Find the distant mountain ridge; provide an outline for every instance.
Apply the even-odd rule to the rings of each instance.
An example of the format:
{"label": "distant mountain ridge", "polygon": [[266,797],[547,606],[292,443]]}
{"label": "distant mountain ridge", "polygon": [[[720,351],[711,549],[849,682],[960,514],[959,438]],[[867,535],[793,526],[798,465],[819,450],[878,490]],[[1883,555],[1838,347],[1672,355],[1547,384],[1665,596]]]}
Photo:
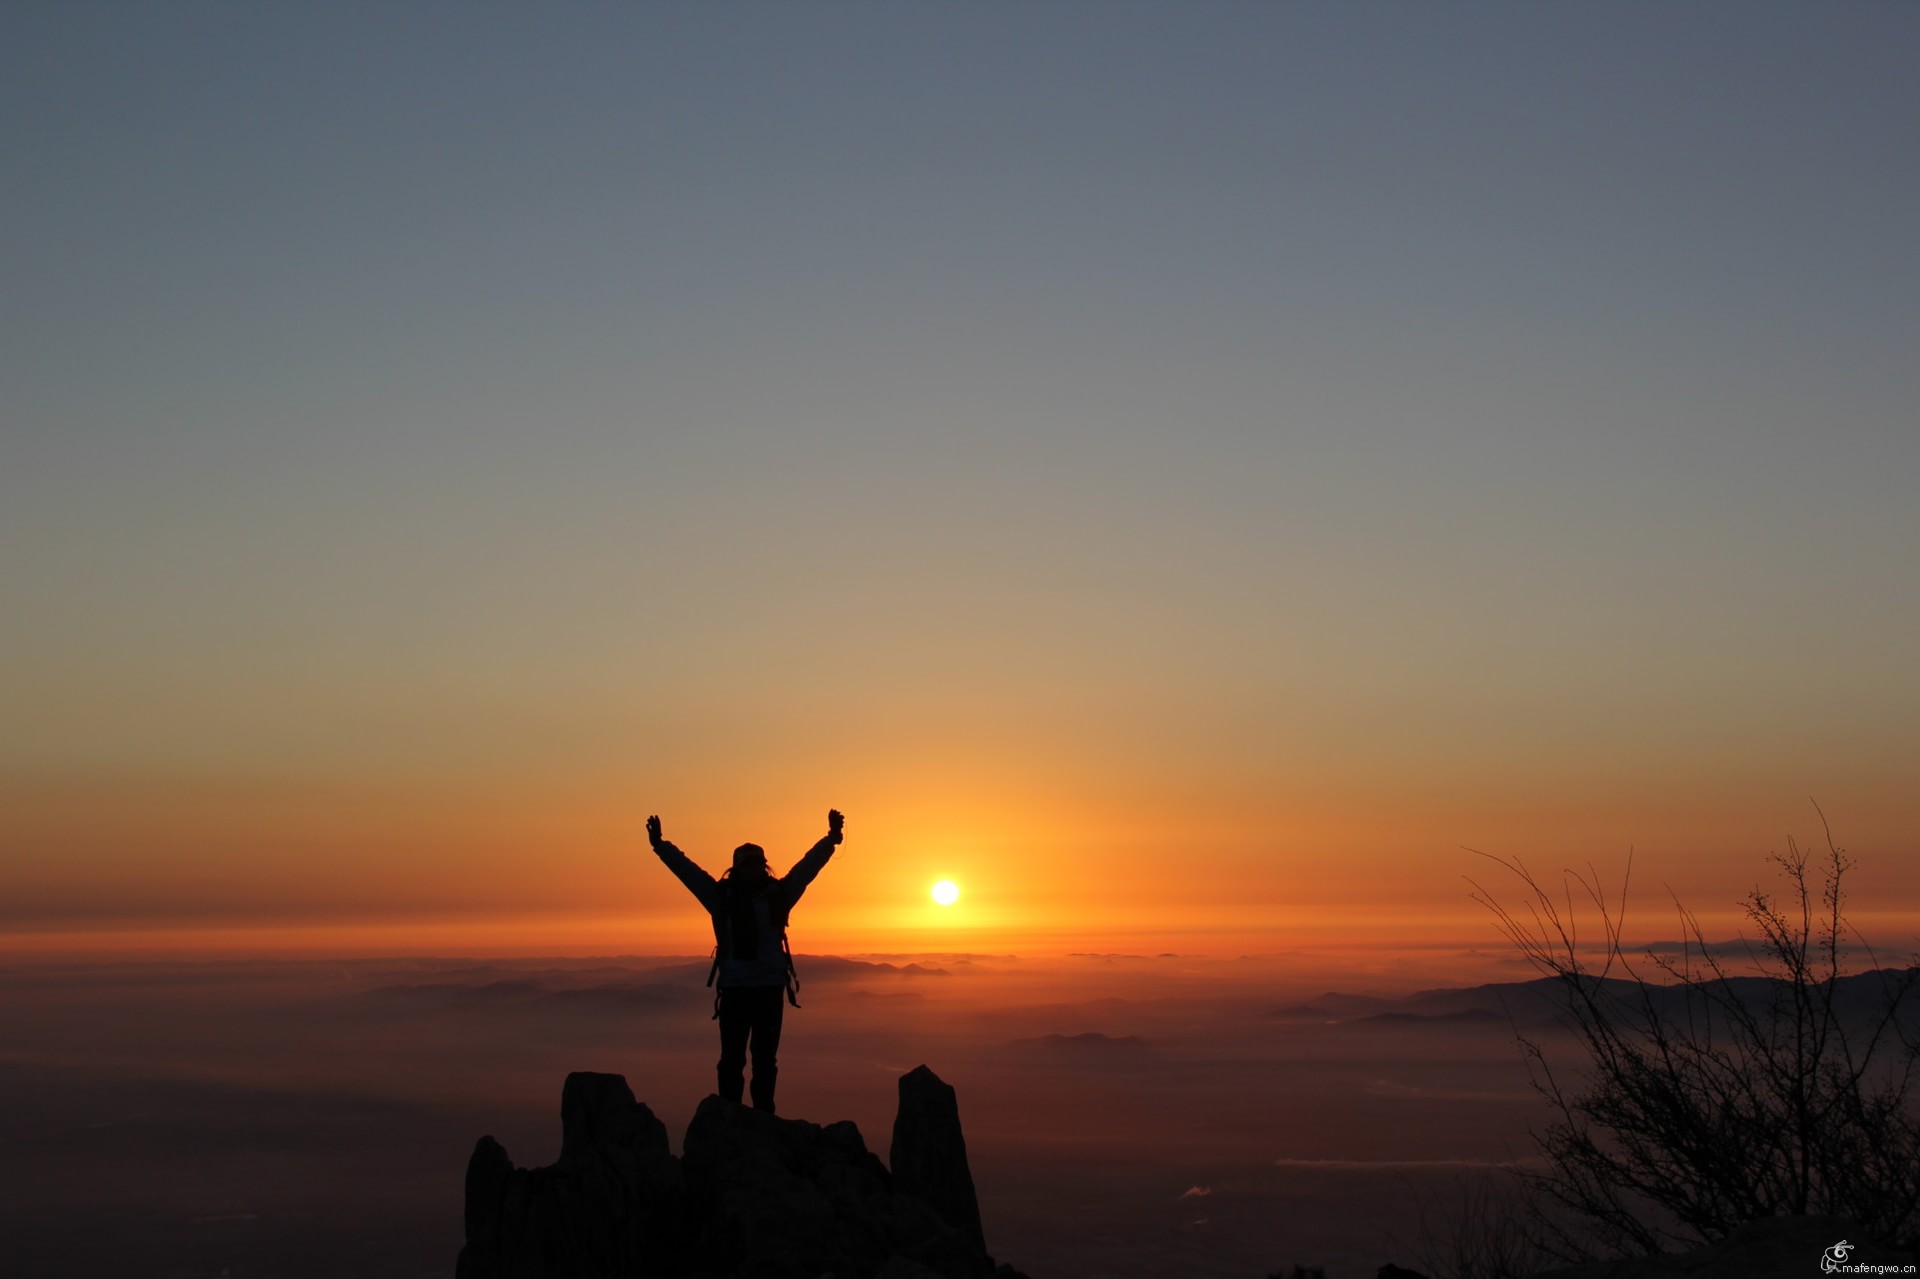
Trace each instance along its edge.
{"label": "distant mountain ridge", "polygon": [[[1543,1028],[1559,1024],[1568,990],[1562,978],[1544,977],[1522,982],[1484,984],[1470,987],[1429,989],[1398,998],[1327,992],[1303,1004],[1283,1006],[1268,1014],[1275,1019],[1361,1024],[1375,1022],[1403,1025],[1422,1022],[1462,1024],[1499,1018],[1522,1028]],[[1688,987],[1677,984],[1643,986],[1629,979],[1588,978],[1597,995],[1627,1008],[1637,1007],[1644,996],[1662,1017],[1684,1012],[1688,1000],[1699,1001],[1704,993],[1725,994],[1759,1010],[1789,990],[1786,984],[1766,977],[1732,977]],[[1843,1016],[1869,1017],[1883,1008],[1888,995],[1915,970],[1884,968],[1842,976],[1836,983],[1836,1003]],[[1914,991],[1901,1003],[1900,1017],[1907,1024],[1920,1026],[1920,991]]]}
{"label": "distant mountain ridge", "polygon": [[[351,998],[373,1005],[473,1010],[538,1004],[560,1008],[617,1010],[693,1003],[712,999],[705,985],[709,964],[676,960],[661,964],[639,965],[598,964],[592,967],[548,967],[532,970],[503,965],[476,965],[424,974],[429,980],[393,983],[370,988]],[[803,984],[834,984],[866,978],[895,979],[951,978],[950,970],[911,962],[901,965],[828,956],[801,955],[794,961]]]}

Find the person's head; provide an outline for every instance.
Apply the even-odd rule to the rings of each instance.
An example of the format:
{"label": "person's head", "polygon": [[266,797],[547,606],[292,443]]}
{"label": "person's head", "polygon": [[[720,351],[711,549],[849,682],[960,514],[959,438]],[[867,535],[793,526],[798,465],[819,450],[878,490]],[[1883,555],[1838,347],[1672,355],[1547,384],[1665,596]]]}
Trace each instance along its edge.
{"label": "person's head", "polygon": [[735,878],[748,880],[770,878],[770,871],[764,850],[755,843],[743,843],[734,850],[731,870]]}

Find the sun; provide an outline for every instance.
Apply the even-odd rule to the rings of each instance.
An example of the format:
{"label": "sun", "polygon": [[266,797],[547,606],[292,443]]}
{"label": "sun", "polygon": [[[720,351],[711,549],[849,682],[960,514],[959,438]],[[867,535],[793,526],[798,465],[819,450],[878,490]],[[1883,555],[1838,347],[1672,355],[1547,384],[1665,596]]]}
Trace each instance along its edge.
{"label": "sun", "polygon": [[960,893],[958,886],[950,880],[942,880],[934,884],[931,890],[931,896],[936,903],[942,906],[950,906],[958,900]]}

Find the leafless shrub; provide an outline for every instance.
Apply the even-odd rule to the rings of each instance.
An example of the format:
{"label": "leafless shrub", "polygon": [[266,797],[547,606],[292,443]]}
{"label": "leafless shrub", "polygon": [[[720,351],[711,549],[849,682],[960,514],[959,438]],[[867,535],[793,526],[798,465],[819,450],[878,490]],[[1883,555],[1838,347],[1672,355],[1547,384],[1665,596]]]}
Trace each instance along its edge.
{"label": "leafless shrub", "polygon": [[1562,1259],[1543,1245],[1542,1208],[1531,1185],[1512,1168],[1489,1168],[1463,1175],[1441,1193],[1419,1198],[1417,1236],[1410,1246],[1419,1271],[1439,1279],[1527,1279]]}
{"label": "leafless shrub", "polygon": [[[1576,1079],[1557,1075],[1539,1041],[1520,1035],[1535,1087],[1552,1109],[1554,1120],[1534,1135],[1549,1169],[1520,1175],[1571,1216],[1539,1215],[1549,1251],[1568,1260],[1613,1250],[1651,1254],[1719,1239],[1748,1219],[1816,1213],[1846,1217],[1885,1242],[1909,1248],[1920,1242],[1920,1116],[1916,1116],[1916,1069],[1920,1067],[1920,966],[1884,970],[1846,919],[1843,883],[1854,864],[1828,835],[1814,884],[1807,854],[1794,844],[1771,859],[1786,880],[1783,894],[1753,891],[1742,906],[1758,936],[1744,939],[1750,973],[1735,973],[1678,901],[1685,944],[1665,955],[1647,954],[1645,976],[1625,954],[1621,940],[1631,866],[1617,896],[1609,896],[1596,872],[1567,872],[1557,896],[1517,859],[1491,858],[1519,880],[1521,904],[1511,909],[1475,882],[1474,898],[1491,910],[1503,932],[1535,969],[1558,983],[1560,1014],[1586,1060]],[[1872,967],[1850,977],[1844,956],[1854,941],[1864,948]],[[1597,916],[1597,947],[1583,946],[1581,917]]]}

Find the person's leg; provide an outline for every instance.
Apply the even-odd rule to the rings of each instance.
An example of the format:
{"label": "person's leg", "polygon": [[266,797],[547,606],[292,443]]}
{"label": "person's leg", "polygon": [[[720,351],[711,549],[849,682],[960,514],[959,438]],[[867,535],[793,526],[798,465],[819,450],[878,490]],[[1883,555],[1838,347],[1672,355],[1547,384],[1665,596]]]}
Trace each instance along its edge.
{"label": "person's leg", "polygon": [[776,1059],[782,1030],[784,1011],[784,989],[777,987],[755,990],[756,1002],[753,1016],[751,1045],[753,1065],[751,1092],[753,1108],[771,1113],[775,1111],[774,1096],[778,1072]]}
{"label": "person's leg", "polygon": [[736,1104],[741,1101],[745,1083],[745,1067],[749,1034],[753,1023],[753,1002],[749,997],[757,992],[743,989],[723,989],[719,996],[719,1017],[721,1041],[721,1055],[717,1065],[717,1091],[721,1097]]}

